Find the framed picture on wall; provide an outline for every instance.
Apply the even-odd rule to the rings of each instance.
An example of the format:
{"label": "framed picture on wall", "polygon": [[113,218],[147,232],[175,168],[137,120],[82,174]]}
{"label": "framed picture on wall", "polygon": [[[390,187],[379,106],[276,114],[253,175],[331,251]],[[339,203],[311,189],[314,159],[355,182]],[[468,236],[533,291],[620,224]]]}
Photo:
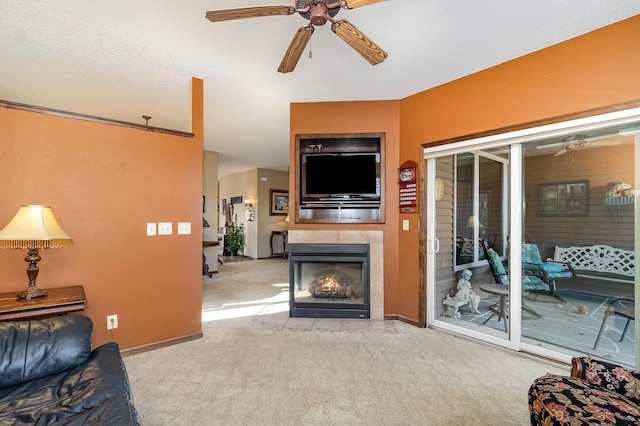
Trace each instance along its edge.
{"label": "framed picture on wall", "polygon": [[287,190],[282,190],[270,189],[270,215],[284,215],[288,214],[289,204],[289,194]]}
{"label": "framed picture on wall", "polygon": [[588,214],[588,204],[589,180],[576,181],[557,183],[547,183],[539,185],[540,195],[540,211],[542,215],[551,216],[584,216]]}

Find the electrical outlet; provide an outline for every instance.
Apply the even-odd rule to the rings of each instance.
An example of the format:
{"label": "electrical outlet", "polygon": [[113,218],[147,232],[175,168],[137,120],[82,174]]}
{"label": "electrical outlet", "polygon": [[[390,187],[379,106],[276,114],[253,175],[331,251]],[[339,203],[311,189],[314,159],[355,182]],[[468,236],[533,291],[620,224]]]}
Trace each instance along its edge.
{"label": "electrical outlet", "polygon": [[109,315],[105,318],[107,318],[107,330],[117,329],[118,327],[118,315],[116,314],[112,315]]}
{"label": "electrical outlet", "polygon": [[409,220],[403,220],[402,225],[404,231],[409,230]]}
{"label": "electrical outlet", "polygon": [[187,235],[191,234],[191,223],[189,222],[178,222],[178,234],[181,235]]}
{"label": "electrical outlet", "polygon": [[170,222],[159,222],[158,225],[158,235],[171,235],[172,233],[172,223]]}
{"label": "electrical outlet", "polygon": [[147,223],[147,236],[155,236],[156,234],[156,223]]}

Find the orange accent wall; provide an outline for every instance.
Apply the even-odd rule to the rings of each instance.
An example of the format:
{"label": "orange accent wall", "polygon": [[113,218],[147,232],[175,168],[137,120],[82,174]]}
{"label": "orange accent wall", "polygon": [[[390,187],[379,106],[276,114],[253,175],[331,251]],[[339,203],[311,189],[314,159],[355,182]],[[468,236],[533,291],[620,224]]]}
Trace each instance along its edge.
{"label": "orange accent wall", "polygon": [[[383,228],[385,232],[385,314],[402,316],[417,321],[419,317],[419,236],[417,226],[418,216],[410,214],[397,215],[397,185],[394,179],[389,179],[401,163],[409,159],[421,163],[422,144],[454,137],[607,106],[619,103],[640,99],[640,15],[581,36],[395,102],[356,102],[308,104],[293,104],[291,112],[291,147],[296,133],[358,132],[394,130],[399,129],[399,137],[387,137],[387,222]],[[410,219],[410,231],[400,231],[402,219]],[[394,107],[386,116],[380,114],[388,104]]]}
{"label": "orange accent wall", "polygon": [[[386,203],[386,224],[343,225],[339,224],[295,224],[293,220],[289,223],[289,229],[305,229],[314,230],[331,229],[384,230],[384,252],[385,312],[397,312],[398,300],[398,269],[397,260],[398,242],[397,232],[399,198],[397,188],[397,176],[399,141],[399,101],[376,101],[372,102],[338,102],[316,103],[297,103],[291,105],[291,117],[290,164],[295,166],[295,134],[357,133],[373,133],[382,132],[386,133],[386,165],[385,169],[386,179],[385,191]],[[297,188],[293,169],[290,174],[289,188]],[[290,196],[290,211],[295,211],[295,196]]]}
{"label": "orange accent wall", "polygon": [[[0,181],[0,227],[4,227],[22,204],[50,204],[60,225],[75,240],[71,248],[41,250],[40,272],[37,281],[39,287],[46,288],[83,284],[88,301],[86,313],[94,322],[93,345],[97,346],[113,339],[124,349],[201,333],[201,292],[202,100],[202,81],[194,82],[194,124],[198,125],[196,137],[190,138],[0,107],[0,168],[3,172]],[[27,287],[25,250],[0,250],[0,292],[21,291]],[[173,236],[146,237],[146,222],[173,222]],[[106,330],[106,315],[118,314],[119,326],[112,334]],[[177,235],[177,221],[191,221],[192,235]]]}

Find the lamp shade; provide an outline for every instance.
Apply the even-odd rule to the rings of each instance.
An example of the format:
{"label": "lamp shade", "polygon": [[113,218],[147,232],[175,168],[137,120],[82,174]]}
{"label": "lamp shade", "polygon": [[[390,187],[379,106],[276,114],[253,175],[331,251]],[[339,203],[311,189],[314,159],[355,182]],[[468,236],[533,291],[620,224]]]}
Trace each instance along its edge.
{"label": "lamp shade", "polygon": [[5,228],[0,231],[0,248],[11,248],[15,249],[34,248],[41,249],[67,247],[73,245],[73,241],[60,226],[57,222],[50,206],[38,205],[22,205],[14,217]]}
{"label": "lamp shade", "polygon": [[473,228],[477,226],[479,228],[484,228],[484,226],[479,220],[477,216],[469,216],[468,221],[466,227],[469,228]]}

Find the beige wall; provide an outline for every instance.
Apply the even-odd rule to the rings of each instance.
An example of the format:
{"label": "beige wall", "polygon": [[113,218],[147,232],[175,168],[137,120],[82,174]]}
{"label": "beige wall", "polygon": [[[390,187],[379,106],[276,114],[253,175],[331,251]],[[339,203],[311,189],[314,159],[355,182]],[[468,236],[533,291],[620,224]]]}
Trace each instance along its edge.
{"label": "beige wall", "polygon": [[209,151],[203,151],[203,194],[206,198],[205,205],[205,211],[202,216],[206,219],[210,226],[209,228],[203,228],[203,240],[208,241],[215,241],[217,238],[219,225],[218,224],[219,217],[218,212],[218,156],[217,152]]}
{"label": "beige wall", "polygon": [[[267,169],[258,169],[258,192],[259,202],[256,212],[256,217],[259,224],[258,247],[258,258],[270,257],[271,253],[271,245],[270,240],[272,231],[279,231],[288,229],[288,224],[282,222],[285,216],[279,215],[270,215],[270,189],[284,190],[288,190],[288,173],[284,171],[280,171]],[[279,251],[280,246],[276,246],[276,251]],[[281,244],[279,239],[275,244]]]}
{"label": "beige wall", "polygon": [[[247,245],[241,254],[256,259],[263,258],[271,256],[271,231],[286,229],[286,224],[282,223],[283,216],[271,216],[269,204],[270,189],[287,189],[289,176],[287,172],[267,169],[253,169],[220,178],[220,199],[226,198],[228,203],[231,197],[242,196],[243,204],[234,204],[234,214],[239,224],[244,224],[247,237]],[[244,202],[248,197],[256,201],[253,205],[255,212],[255,221],[247,221],[245,217],[246,210]],[[224,226],[225,218],[220,210],[220,226]]]}
{"label": "beige wall", "polygon": [[[217,152],[209,151],[204,150],[203,153],[203,194],[205,197],[205,209],[203,216],[207,221],[210,226],[202,228],[202,241],[217,241],[218,237],[218,220],[219,216],[218,211],[218,156]],[[218,261],[217,263],[218,247],[214,246],[212,247],[204,247],[203,252],[207,259],[207,263],[210,272],[217,271]]]}
{"label": "beige wall", "polygon": [[[270,189],[288,190],[288,172],[266,169],[253,169],[220,178],[220,200],[227,198],[227,204],[232,196],[243,196],[243,204],[234,204],[234,212],[237,219],[237,224],[244,224],[247,238],[247,245],[241,254],[253,258],[265,258],[271,255],[270,239],[272,230],[279,230],[286,229],[286,225],[280,222],[284,216],[270,216]],[[246,208],[244,202],[249,197],[256,201],[253,206],[255,213],[255,221],[247,221],[245,217]],[[225,217],[220,214],[220,226],[224,226]]]}

